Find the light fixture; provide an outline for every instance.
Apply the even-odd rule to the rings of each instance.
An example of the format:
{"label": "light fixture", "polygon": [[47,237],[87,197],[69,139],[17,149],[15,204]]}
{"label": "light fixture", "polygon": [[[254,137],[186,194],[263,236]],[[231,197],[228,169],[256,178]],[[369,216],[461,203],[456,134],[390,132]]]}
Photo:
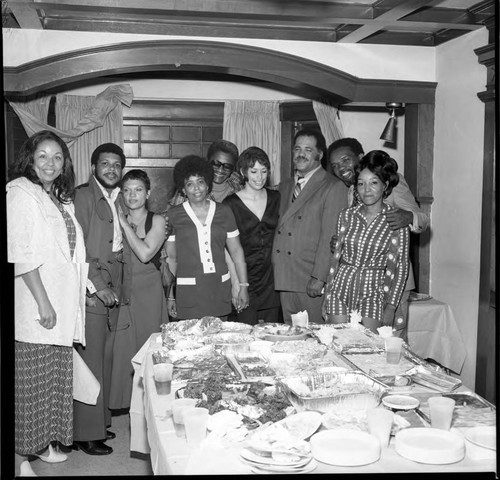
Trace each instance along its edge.
{"label": "light fixture", "polygon": [[396,109],[403,107],[402,103],[396,102],[392,102],[390,103],[386,103],[386,108],[391,110],[391,115],[380,137],[382,139],[387,142],[394,143],[395,139],[396,127],[396,114],[395,116]]}

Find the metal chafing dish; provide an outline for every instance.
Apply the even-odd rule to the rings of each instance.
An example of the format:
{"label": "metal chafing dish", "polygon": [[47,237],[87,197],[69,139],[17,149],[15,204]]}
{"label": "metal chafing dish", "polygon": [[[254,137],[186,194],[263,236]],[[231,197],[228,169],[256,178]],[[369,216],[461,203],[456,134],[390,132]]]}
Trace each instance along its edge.
{"label": "metal chafing dish", "polygon": [[347,372],[337,372],[287,377],[279,378],[276,385],[283,391],[297,411],[310,410],[325,412],[336,410],[357,410],[373,408],[378,406],[384,393],[388,390],[386,386],[362,372],[345,371]]}

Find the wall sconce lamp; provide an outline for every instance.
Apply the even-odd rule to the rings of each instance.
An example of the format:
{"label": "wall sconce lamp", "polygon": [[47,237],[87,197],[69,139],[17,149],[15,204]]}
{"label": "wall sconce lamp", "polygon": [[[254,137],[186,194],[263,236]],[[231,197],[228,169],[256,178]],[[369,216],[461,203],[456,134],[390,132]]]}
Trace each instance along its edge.
{"label": "wall sconce lamp", "polygon": [[394,143],[395,139],[396,129],[396,109],[403,107],[403,104],[398,102],[392,102],[390,103],[386,103],[386,108],[391,111],[391,115],[380,137],[380,138],[387,142]]}

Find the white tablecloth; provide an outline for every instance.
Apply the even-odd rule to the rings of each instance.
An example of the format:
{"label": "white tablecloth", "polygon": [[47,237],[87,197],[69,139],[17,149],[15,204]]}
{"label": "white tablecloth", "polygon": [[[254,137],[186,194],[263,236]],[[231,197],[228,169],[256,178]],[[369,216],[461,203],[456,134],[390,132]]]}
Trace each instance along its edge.
{"label": "white tablecloth", "polygon": [[[152,374],[152,361],[151,352],[161,347],[160,334],[153,334],[133,360],[136,371],[132,405],[130,410],[131,418],[131,449],[144,453],[150,452],[153,472],[157,475],[247,474],[251,473],[250,467],[238,460],[241,444],[233,443],[208,442],[195,449],[189,447],[184,439],[176,436],[171,416],[170,406],[174,393],[174,385],[170,395],[164,396],[157,395]],[[350,473],[431,472],[493,472],[495,468],[495,452],[481,448],[478,452],[468,447],[466,457],[460,462],[448,465],[429,465],[416,463],[400,456],[395,452],[392,439],[389,447],[384,449],[379,462],[359,467],[340,467],[328,465],[318,462],[318,466],[313,473]]]}
{"label": "white tablecloth", "polygon": [[447,304],[434,299],[409,302],[408,327],[408,343],[412,351],[424,359],[433,359],[444,367],[458,374],[461,372],[466,356],[466,349],[461,334],[454,317],[451,307]]}

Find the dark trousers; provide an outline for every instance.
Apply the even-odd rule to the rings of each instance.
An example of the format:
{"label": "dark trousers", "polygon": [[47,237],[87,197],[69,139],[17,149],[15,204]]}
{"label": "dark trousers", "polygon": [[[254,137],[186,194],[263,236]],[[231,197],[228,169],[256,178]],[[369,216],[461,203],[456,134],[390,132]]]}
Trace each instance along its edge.
{"label": "dark trousers", "polygon": [[113,347],[116,331],[110,327],[109,323],[116,326],[119,308],[115,307],[110,310],[109,315],[100,315],[87,312],[86,321],[86,347],[76,346],[77,350],[100,384],[100,389],[96,405],[90,405],[74,400],[73,405],[73,437],[75,441],[85,441],[102,440],[106,438],[106,430],[111,424],[111,412],[109,408],[109,397],[110,393]]}
{"label": "dark trousers", "polygon": [[[86,308],[85,332],[86,346],[76,345],[76,349],[98,381],[100,386],[100,391],[95,405],[90,405],[74,400],[73,405],[73,441],[92,441],[106,439],[106,428],[111,426],[111,412],[109,408],[109,403],[113,354],[113,348],[118,320],[119,307],[105,308],[101,301],[97,299],[97,307],[90,307]],[[123,277],[123,262],[115,261],[109,267],[110,282],[109,286],[120,296]]]}

